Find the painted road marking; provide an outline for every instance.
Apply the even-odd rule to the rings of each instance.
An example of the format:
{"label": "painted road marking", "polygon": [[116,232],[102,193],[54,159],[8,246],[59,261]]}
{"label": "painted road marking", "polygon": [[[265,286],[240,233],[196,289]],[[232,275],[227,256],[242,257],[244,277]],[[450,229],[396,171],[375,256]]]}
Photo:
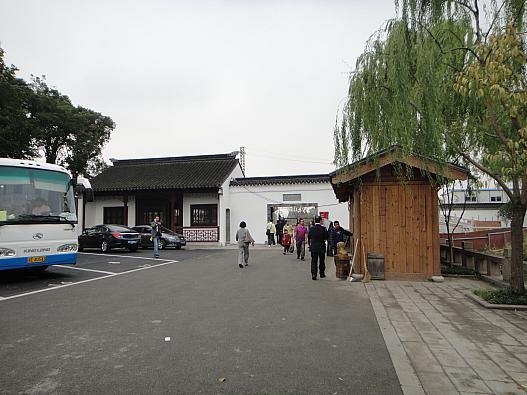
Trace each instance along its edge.
{"label": "painted road marking", "polygon": [[147,270],[162,266],[168,265],[174,263],[178,263],[179,261],[174,260],[147,267],[143,267],[136,269],[129,270],[121,273],[115,273],[91,279],[71,283],[38,290],[16,295],[5,297],[0,298],[0,302],[8,300],[36,294],[55,290],[95,281],[118,276],[122,275],[143,270]]}
{"label": "painted road marking", "polygon": [[160,261],[170,261],[167,259],[156,258],[150,257],[132,256],[120,255],[110,254],[94,253],[80,252],[77,254],[87,255],[106,256],[115,257],[119,257],[137,259],[151,260]]}
{"label": "painted road marking", "polygon": [[115,272],[102,271],[100,270],[89,269],[77,267],[62,265],[53,265],[53,267],[64,268],[70,269],[77,270],[92,272],[100,273],[105,274],[115,274]]}

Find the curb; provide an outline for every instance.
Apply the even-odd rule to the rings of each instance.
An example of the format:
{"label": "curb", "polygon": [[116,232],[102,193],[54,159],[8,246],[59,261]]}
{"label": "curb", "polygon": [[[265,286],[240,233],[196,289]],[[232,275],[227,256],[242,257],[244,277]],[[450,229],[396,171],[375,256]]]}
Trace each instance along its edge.
{"label": "curb", "polygon": [[484,307],[489,309],[510,310],[527,311],[527,305],[517,305],[497,304],[493,304],[489,303],[478,296],[474,294],[470,293],[466,293],[465,295],[472,300],[477,303]]}
{"label": "curb", "polygon": [[497,279],[487,275],[481,275],[480,277],[483,281],[496,286],[500,288],[506,288],[510,285],[508,283],[502,280]]}

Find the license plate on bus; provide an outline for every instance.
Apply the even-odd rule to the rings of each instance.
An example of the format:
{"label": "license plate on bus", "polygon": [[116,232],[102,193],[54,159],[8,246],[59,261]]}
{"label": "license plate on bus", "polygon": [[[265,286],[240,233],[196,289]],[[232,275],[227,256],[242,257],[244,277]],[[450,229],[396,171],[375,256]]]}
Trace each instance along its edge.
{"label": "license plate on bus", "polygon": [[29,257],[28,259],[28,263],[41,263],[46,262],[46,257],[44,256],[38,256],[34,257]]}

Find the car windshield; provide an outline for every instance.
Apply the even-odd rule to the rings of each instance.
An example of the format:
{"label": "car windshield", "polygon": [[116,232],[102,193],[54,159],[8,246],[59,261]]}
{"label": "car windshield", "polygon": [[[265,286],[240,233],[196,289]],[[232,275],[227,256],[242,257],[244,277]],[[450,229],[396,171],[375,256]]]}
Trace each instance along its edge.
{"label": "car windshield", "polygon": [[127,227],[115,225],[107,225],[110,231],[115,232],[122,232],[120,233],[127,232],[136,232],[136,230]]}
{"label": "car windshield", "polygon": [[62,172],[38,169],[31,169],[18,167],[0,166],[0,224],[47,222],[62,222],[77,223],[75,208],[74,195],[70,176]]}

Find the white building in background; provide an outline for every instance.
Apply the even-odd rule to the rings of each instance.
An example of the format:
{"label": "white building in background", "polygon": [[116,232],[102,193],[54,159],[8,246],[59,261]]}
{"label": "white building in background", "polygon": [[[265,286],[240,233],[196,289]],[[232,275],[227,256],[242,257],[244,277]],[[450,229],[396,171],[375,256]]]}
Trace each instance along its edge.
{"label": "white building in background", "polygon": [[232,210],[231,216],[233,225],[231,229],[231,241],[234,236],[237,227],[241,221],[245,221],[257,243],[263,243],[267,238],[265,234],[267,221],[272,218],[275,223],[279,216],[285,219],[291,224],[295,225],[297,219],[304,218],[307,226],[315,215],[324,213],[330,221],[338,220],[344,228],[349,229],[349,216],[347,203],[339,203],[335,197],[328,174],[280,176],[266,177],[249,177],[233,179],[230,184],[230,199]]}
{"label": "white building in background", "polygon": [[94,202],[84,203],[81,208],[84,214],[82,228],[103,224],[120,224],[132,227],[150,223],[156,214],[160,216],[164,226],[185,235],[188,242],[207,243],[222,245],[234,243],[236,232],[241,221],[245,221],[257,243],[265,243],[266,224],[271,217],[275,222],[279,215],[294,224],[297,218],[304,217],[308,223],[316,214],[324,214],[332,221],[338,219],[343,227],[348,228],[349,220],[347,205],[339,203],[335,197],[328,174],[260,177],[246,177],[237,156],[238,152],[228,154],[205,155],[178,157],[112,160],[113,164],[92,180],[95,197]]}
{"label": "white building in background", "polygon": [[[461,216],[460,224],[456,232],[467,232],[499,227],[509,227],[511,222],[499,215],[499,209],[506,203],[510,201],[509,197],[501,187],[493,180],[485,177],[480,181],[481,186],[471,188],[470,192],[465,185],[454,189],[452,202],[451,223],[455,224]],[[445,220],[443,214],[440,209],[440,232],[446,232]],[[440,193],[439,197],[441,204],[447,204],[449,200]],[[523,225],[527,227],[527,217]]]}

